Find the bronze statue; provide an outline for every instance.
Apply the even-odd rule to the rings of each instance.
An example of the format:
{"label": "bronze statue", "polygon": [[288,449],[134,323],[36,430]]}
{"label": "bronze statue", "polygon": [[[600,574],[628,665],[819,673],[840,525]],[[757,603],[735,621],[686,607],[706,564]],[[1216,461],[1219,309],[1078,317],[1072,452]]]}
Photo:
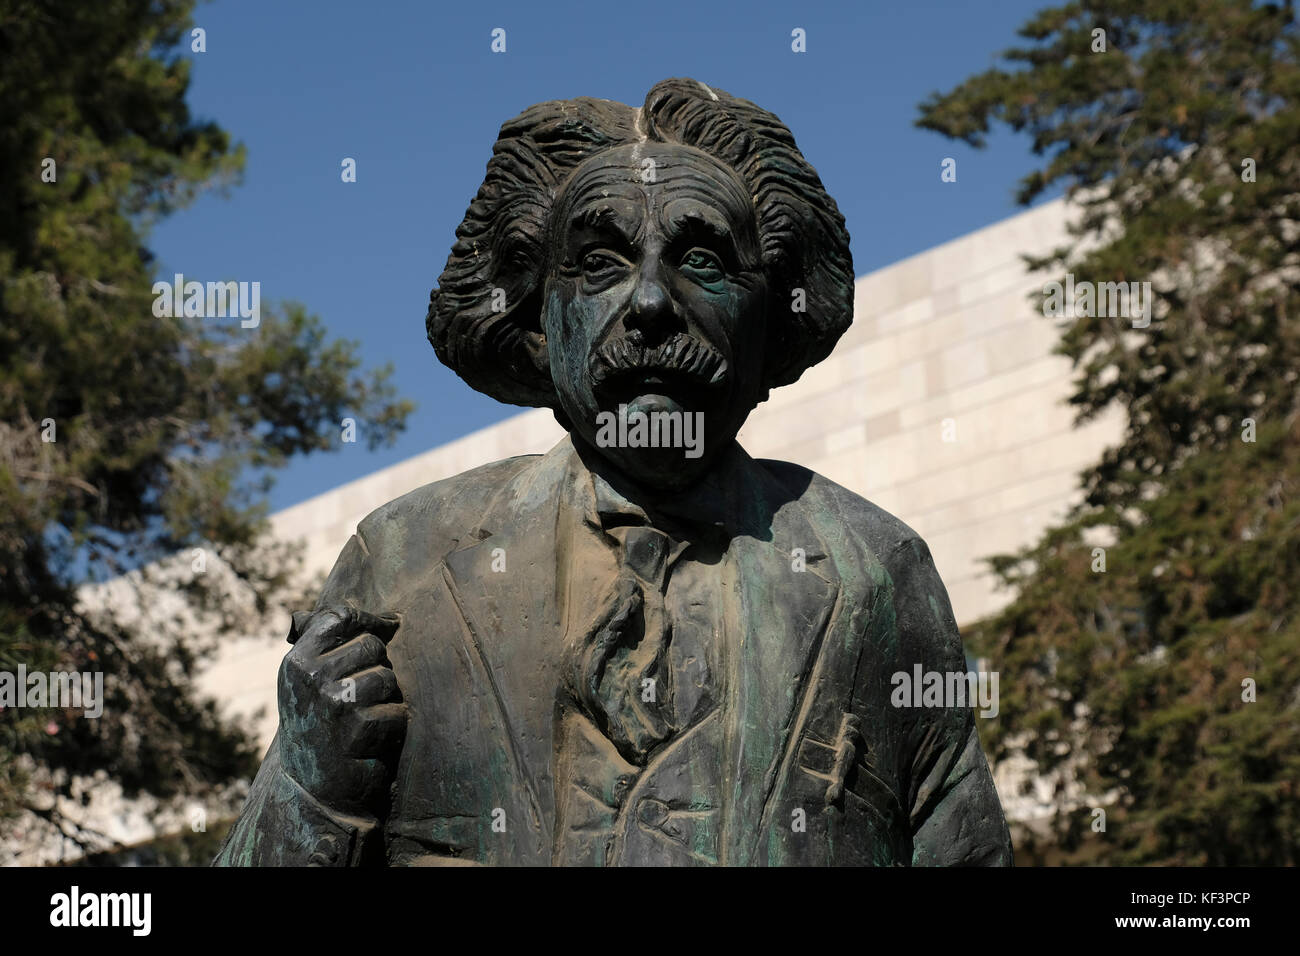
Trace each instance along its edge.
{"label": "bronze statue", "polygon": [[689,79],[656,84],[641,108],[587,98],[538,104],[505,125],[431,301],[426,328],[439,357],[475,388],[509,403],[551,407],[570,435],[547,454],[499,461],[413,491],[370,514],[344,549],[312,614],[298,614],[279,678],[280,729],[217,862],[232,865],[643,865],[1010,864],[1009,835],[969,706],[896,706],[891,674],[966,672],[957,625],[925,544],[905,524],[856,495],[793,463],[751,460],[734,440],[751,409],[828,354],[851,321],[854,278],[845,221],[783,123],[753,104]]}

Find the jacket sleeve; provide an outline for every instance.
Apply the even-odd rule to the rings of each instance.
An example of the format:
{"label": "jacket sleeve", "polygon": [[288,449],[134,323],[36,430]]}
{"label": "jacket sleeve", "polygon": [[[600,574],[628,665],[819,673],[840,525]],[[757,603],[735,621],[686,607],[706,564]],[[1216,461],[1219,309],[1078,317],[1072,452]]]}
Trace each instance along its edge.
{"label": "jacket sleeve", "polygon": [[913,865],[958,866],[1010,866],[1014,862],[1007,824],[972,718],[968,715],[969,731],[957,736],[939,755],[930,776],[922,784],[922,798],[913,808]]}
{"label": "jacket sleeve", "polygon": [[[217,866],[358,866],[376,851],[378,821],[344,815],[322,805],[280,768],[280,735],[278,731],[253,782],[246,804],[226,838],[213,864]],[[325,585],[317,608],[332,604],[347,603],[370,608],[375,598],[367,550],[359,532],[346,544]]]}
{"label": "jacket sleeve", "polygon": [[280,769],[279,736],[277,732],[253,785],[244,808],[225,840],[213,864],[217,866],[342,866],[359,865],[371,847],[376,821],[343,816],[323,806]]}
{"label": "jacket sleeve", "polygon": [[[947,706],[910,707],[904,714],[902,762],[908,782],[906,794],[913,840],[913,865],[1012,865],[1012,850],[1008,828],[986,757],[981,749],[972,706]],[[913,537],[896,548],[890,565],[895,584],[896,623],[899,633],[900,669],[911,672],[918,662],[923,672],[966,673],[965,657],[950,601],[925,542]]]}

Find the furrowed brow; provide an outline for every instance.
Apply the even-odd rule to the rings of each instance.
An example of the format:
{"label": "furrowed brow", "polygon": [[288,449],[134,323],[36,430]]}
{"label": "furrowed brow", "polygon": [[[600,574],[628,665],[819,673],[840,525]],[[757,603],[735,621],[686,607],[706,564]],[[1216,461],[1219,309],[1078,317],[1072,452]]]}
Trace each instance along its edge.
{"label": "furrowed brow", "polygon": [[676,240],[684,235],[702,235],[717,241],[729,248],[733,248],[734,238],[730,228],[697,210],[691,210],[673,216],[667,224],[667,229],[670,241]]}
{"label": "furrowed brow", "polygon": [[571,231],[577,229],[585,229],[614,235],[628,242],[630,238],[623,229],[618,211],[610,205],[602,204],[589,206],[576,213],[571,220]]}

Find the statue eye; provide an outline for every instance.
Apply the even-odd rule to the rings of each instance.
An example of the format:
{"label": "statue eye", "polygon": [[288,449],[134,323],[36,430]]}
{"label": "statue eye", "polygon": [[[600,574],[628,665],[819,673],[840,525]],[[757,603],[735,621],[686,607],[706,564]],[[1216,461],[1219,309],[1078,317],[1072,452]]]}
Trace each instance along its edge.
{"label": "statue eye", "polygon": [[620,258],[606,251],[596,250],[587,253],[583,258],[581,264],[582,271],[587,274],[603,275],[622,267],[624,263]]}
{"label": "statue eye", "polygon": [[682,268],[697,273],[702,280],[708,282],[717,282],[724,276],[724,271],[718,257],[706,250],[699,248],[693,248],[686,253],[681,262]]}

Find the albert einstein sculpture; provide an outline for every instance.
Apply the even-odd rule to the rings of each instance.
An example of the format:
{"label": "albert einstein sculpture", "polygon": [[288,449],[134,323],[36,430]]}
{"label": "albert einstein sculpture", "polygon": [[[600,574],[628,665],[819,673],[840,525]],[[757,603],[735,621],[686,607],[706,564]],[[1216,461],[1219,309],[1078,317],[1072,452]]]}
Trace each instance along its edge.
{"label": "albert einstein sculpture", "polygon": [[475,388],[510,404],[551,407],[569,434],[547,454],[499,461],[412,491],[369,515],[343,550],[314,611],[298,614],[279,678],[280,729],[217,862],[228,865],[930,865],[1011,863],[1009,835],[969,707],[893,706],[891,674],[966,671],[951,605],[924,543],[902,521],[797,464],[751,459],[734,440],[751,409],[828,355],[851,321],[854,276],[844,220],[784,124],[754,104],[687,79],[656,84],[640,109],[592,98],[540,103],[504,125],[431,300],[426,329],[439,358]]}

